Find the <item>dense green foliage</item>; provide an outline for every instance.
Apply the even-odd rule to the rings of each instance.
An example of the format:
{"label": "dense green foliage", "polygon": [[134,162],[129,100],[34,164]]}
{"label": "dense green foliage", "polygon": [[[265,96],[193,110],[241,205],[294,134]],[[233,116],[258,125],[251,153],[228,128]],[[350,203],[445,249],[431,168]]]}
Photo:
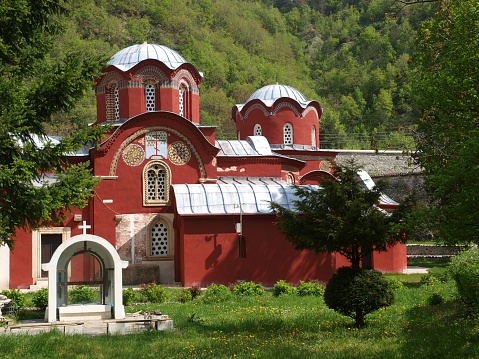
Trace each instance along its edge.
{"label": "dense green foliage", "polygon": [[[52,124],[52,116],[73,109],[85,91],[90,89],[104,62],[99,56],[85,56],[65,48],[53,62],[50,56],[53,43],[63,29],[61,21],[63,10],[61,0],[40,1],[26,0],[7,0],[0,3],[0,229],[0,244],[7,243],[11,248],[17,229],[32,229],[49,222],[61,220],[67,208],[85,206],[98,180],[91,176],[87,163],[66,165],[62,156],[67,153],[75,152],[91,141],[101,139],[103,130],[99,127],[77,132],[70,137],[64,137],[56,144],[44,138]],[[40,186],[45,174],[51,172],[58,174],[58,181],[54,184]]]}
{"label": "dense green foliage", "polygon": [[[414,38],[420,22],[432,16],[434,4],[405,9],[395,17],[384,14],[393,11],[390,0],[281,1],[261,0],[119,0],[113,1],[90,0],[71,3],[72,18],[66,23],[68,30],[56,45],[56,54],[60,55],[67,49],[79,50],[87,54],[103,53],[110,56],[122,48],[145,41],[165,45],[175,50],[204,73],[200,96],[201,124],[219,126],[218,134],[221,138],[234,136],[234,125],[231,119],[231,107],[237,103],[243,103],[256,90],[265,85],[279,83],[295,87],[309,99],[319,101],[324,109],[320,133],[330,135],[323,145],[342,146],[350,137],[346,133],[357,132],[355,146],[370,146],[369,134],[374,133],[377,140],[398,141],[396,137],[383,137],[384,133],[394,130],[408,122],[413,111],[409,99],[410,86],[404,75],[408,69],[408,60],[414,49]],[[92,93],[88,100],[82,102],[68,118],[74,127],[95,120],[94,100]],[[72,129],[65,126],[64,131]]]}
{"label": "dense green foliage", "polygon": [[304,281],[300,281],[300,283],[296,290],[297,295],[302,297],[307,296],[315,296],[319,297],[323,295],[325,290],[324,288],[319,282],[315,281],[310,281],[306,282]]}
{"label": "dense green foliage", "polygon": [[[342,359],[346,358],[365,359],[376,358],[391,359],[430,358],[477,358],[479,354],[477,331],[477,315],[455,299],[455,286],[453,281],[432,286],[417,287],[419,279],[416,275],[390,274],[386,277],[405,279],[405,285],[395,291],[395,304],[367,315],[367,326],[358,331],[354,326],[354,320],[327,308],[322,299],[317,297],[273,296],[268,292],[263,296],[232,296],[228,302],[205,302],[198,300],[179,304],[174,299],[181,288],[167,288],[168,298],[166,303],[151,305],[139,305],[126,308],[129,313],[141,311],[160,311],[174,320],[174,331],[148,331],[140,334],[91,336],[85,335],[64,335],[57,332],[28,335],[2,336],[0,351],[3,358],[69,358],[74,357],[97,358],[148,358],[153,357],[192,358],[252,358],[323,358]],[[444,304],[430,306],[427,301],[435,291],[443,298]],[[418,279],[414,284],[408,280],[411,276]]]}
{"label": "dense green foliage", "polygon": [[449,268],[452,278],[455,280],[458,292],[463,300],[470,304],[478,306],[479,302],[479,252],[477,247],[474,247],[457,255],[451,260],[450,268]]}
{"label": "dense green foliage", "polygon": [[261,283],[247,282],[241,282],[232,287],[232,290],[233,294],[238,295],[255,296],[260,295],[264,295],[264,291]]}
{"label": "dense green foliage", "polygon": [[45,309],[48,305],[48,289],[46,288],[41,288],[41,289],[33,293],[32,298],[32,302],[34,306],[41,309]]}
{"label": "dense green foliage", "polygon": [[479,242],[479,196],[479,143],[477,139],[479,135],[479,99],[478,95],[479,71],[479,2],[470,0],[443,1],[434,19],[423,24],[418,35],[418,51],[414,58],[414,63],[418,70],[414,82],[415,103],[421,115],[417,123],[417,150],[416,157],[420,165],[424,168],[425,182],[431,197],[431,204],[426,217],[420,217],[432,229],[439,232],[439,237],[448,244]]}
{"label": "dense green foliage", "polygon": [[11,289],[9,290],[4,290],[0,292],[0,294],[4,295],[9,299],[11,299],[14,303],[15,307],[15,311],[16,313],[24,307],[26,303],[26,297],[24,293],[21,293],[19,289]]}
{"label": "dense green foliage", "polygon": [[330,177],[324,180],[318,188],[303,186],[295,186],[295,193],[300,199],[292,201],[295,210],[290,210],[274,202],[270,203],[272,209],[277,215],[277,228],[296,249],[330,253],[336,252],[345,256],[351,263],[352,267],[359,269],[361,261],[375,251],[385,251],[389,245],[405,241],[405,237],[400,230],[401,219],[405,217],[414,203],[409,198],[405,198],[398,208],[389,217],[376,206],[387,184],[379,180],[372,189],[363,189],[363,182],[357,175],[359,168],[353,161],[343,166],[338,165],[334,166],[336,178]]}
{"label": "dense green foliage", "polygon": [[99,302],[99,292],[93,288],[83,285],[74,288],[68,291],[68,300],[69,304],[84,303],[94,303]]}
{"label": "dense green foliage", "polygon": [[152,283],[144,285],[143,285],[141,289],[141,293],[146,302],[157,303],[161,303],[165,301],[166,299],[166,290],[160,285]]}
{"label": "dense green foliage", "polygon": [[324,301],[329,308],[354,319],[358,328],[364,327],[364,316],[376,310],[392,305],[394,298],[392,290],[387,281],[383,278],[382,273],[376,270],[362,268],[358,270],[351,267],[342,267],[332,276],[327,285],[324,294]]}
{"label": "dense green foliage", "polygon": [[273,289],[273,295],[277,297],[278,296],[285,294],[294,294],[295,292],[295,288],[283,280],[279,280],[281,281],[276,282]]}

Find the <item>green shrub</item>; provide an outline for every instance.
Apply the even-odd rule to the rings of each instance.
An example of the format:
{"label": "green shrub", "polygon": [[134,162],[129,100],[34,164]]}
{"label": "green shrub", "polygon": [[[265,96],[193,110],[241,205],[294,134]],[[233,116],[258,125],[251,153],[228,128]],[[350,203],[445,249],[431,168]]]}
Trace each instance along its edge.
{"label": "green shrub", "polygon": [[273,295],[275,296],[279,296],[285,294],[294,294],[295,292],[295,288],[283,280],[281,280],[276,283],[275,284],[273,290]]}
{"label": "green shrub", "polygon": [[147,301],[153,303],[161,303],[165,301],[167,297],[166,289],[161,286],[162,285],[157,285],[153,283],[149,283],[149,284],[142,285],[142,287],[141,291],[146,300]]}
{"label": "green shrub", "polygon": [[71,304],[80,303],[94,303],[99,301],[99,292],[94,289],[87,286],[81,285],[68,291],[68,299]]}
{"label": "green shrub", "polygon": [[364,326],[364,319],[365,315],[383,307],[390,306],[393,302],[394,298],[392,290],[387,282],[379,271],[368,269],[363,269],[356,270],[350,267],[343,267],[338,269],[337,273],[332,276],[325,289],[324,298],[326,305],[331,309],[355,319],[357,328]]}
{"label": "green shrub", "polygon": [[123,290],[122,292],[123,302],[124,305],[128,305],[134,302],[134,300],[136,297],[137,296],[135,290],[132,289],[134,288],[129,287],[128,288]]}
{"label": "green shrub", "polygon": [[441,280],[434,275],[430,274],[428,274],[423,276],[422,276],[420,280],[420,285],[423,286],[430,286],[439,285],[443,282]]}
{"label": "green shrub", "polygon": [[321,296],[323,295],[325,290],[321,284],[319,282],[315,281],[303,282],[305,281],[300,281],[300,285],[297,287],[296,291],[299,296]]}
{"label": "green shrub", "polygon": [[202,292],[201,287],[200,288],[199,284],[188,289],[190,291],[192,298],[193,299],[194,299],[200,296]]}
{"label": "green shrub", "polygon": [[451,259],[451,262],[449,267],[449,271],[456,284],[460,297],[467,303],[474,305],[479,305],[479,248],[474,247],[457,255]]}
{"label": "green shrub", "polygon": [[35,307],[37,307],[41,309],[45,309],[48,305],[48,289],[46,288],[42,288],[36,292],[33,293],[32,297],[32,301]]}
{"label": "green shrub", "polygon": [[191,292],[188,288],[184,288],[179,292],[177,296],[177,300],[182,303],[185,303],[191,301],[193,298]]}
{"label": "green shrub", "polygon": [[17,312],[23,308],[25,306],[26,302],[26,298],[25,294],[21,293],[19,289],[11,289],[9,290],[2,290],[1,294],[6,296],[7,298],[12,300],[14,302],[15,306],[15,312]]}
{"label": "green shrub", "polygon": [[404,284],[398,279],[393,277],[388,280],[388,283],[391,289],[395,290],[400,288],[404,287]]}
{"label": "green shrub", "polygon": [[434,292],[428,299],[428,305],[432,306],[435,305],[440,305],[444,303],[444,300],[442,296],[436,292]]}
{"label": "green shrub", "polygon": [[261,283],[247,282],[241,282],[233,287],[232,290],[233,294],[237,295],[246,296],[254,296],[263,295],[264,291]]}
{"label": "green shrub", "polygon": [[204,294],[203,299],[206,302],[212,302],[223,301],[227,300],[231,297],[231,293],[226,286],[222,285],[217,286],[217,285],[213,283],[208,287],[206,289]]}

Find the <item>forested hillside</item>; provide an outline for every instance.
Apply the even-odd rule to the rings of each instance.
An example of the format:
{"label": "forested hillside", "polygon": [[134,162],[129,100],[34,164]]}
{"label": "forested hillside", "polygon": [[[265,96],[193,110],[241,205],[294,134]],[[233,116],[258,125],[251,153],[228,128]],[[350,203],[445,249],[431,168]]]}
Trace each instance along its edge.
{"label": "forested hillside", "polygon": [[[414,50],[414,40],[418,27],[422,21],[433,16],[435,3],[408,8],[395,15],[394,1],[390,0],[138,0],[85,0],[71,3],[71,18],[64,22],[68,30],[57,44],[54,56],[61,57],[64,51],[73,49],[85,53],[104,54],[108,57],[124,47],[143,42],[162,44],[175,50],[205,74],[200,93],[201,124],[218,125],[217,137],[234,138],[234,125],[231,119],[231,107],[237,103],[243,103],[257,89],[265,85],[276,83],[292,86],[300,91],[310,100],[318,100],[324,109],[320,133],[329,135],[321,146],[345,146],[345,140],[355,133],[360,136],[369,133],[389,133],[407,125],[414,114],[407,76],[410,56]],[[67,132],[95,121],[96,112],[93,91],[66,120],[64,116],[57,118],[63,128],[51,130],[58,133]]]}

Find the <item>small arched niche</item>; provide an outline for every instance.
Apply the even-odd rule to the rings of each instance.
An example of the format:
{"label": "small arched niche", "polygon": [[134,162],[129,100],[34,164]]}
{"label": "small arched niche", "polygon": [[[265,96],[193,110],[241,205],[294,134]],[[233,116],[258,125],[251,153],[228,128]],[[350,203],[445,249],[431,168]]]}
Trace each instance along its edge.
{"label": "small arched niche", "polygon": [[[60,245],[53,255],[49,263],[42,264],[42,269],[48,272],[48,299],[47,318],[48,322],[94,319],[105,319],[110,318],[121,319],[125,317],[124,307],[122,301],[122,269],[128,267],[128,262],[121,260],[116,250],[107,240],[95,235],[83,234],[71,238]],[[94,285],[98,287],[99,291],[98,303],[87,305],[68,305],[68,287],[74,285]],[[70,280],[70,274],[75,278],[74,273],[69,273],[70,262],[81,256],[91,256],[97,264],[94,277],[87,280]]]}

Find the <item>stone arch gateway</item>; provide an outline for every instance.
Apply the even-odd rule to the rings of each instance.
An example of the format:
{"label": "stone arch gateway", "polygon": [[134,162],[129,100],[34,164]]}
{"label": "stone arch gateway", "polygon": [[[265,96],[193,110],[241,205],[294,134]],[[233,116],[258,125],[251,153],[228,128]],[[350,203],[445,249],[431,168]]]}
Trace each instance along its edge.
{"label": "stone arch gateway", "polygon": [[[103,305],[112,305],[111,314],[114,319],[123,319],[125,316],[124,307],[122,301],[122,269],[128,267],[128,262],[121,260],[115,248],[106,240],[96,235],[82,234],[71,238],[60,245],[54,253],[49,263],[42,264],[42,269],[48,272],[48,295],[47,322],[56,322],[58,309],[66,307],[67,271],[68,264],[72,258],[80,253],[84,253],[92,256],[101,263],[102,279]],[[80,317],[85,313],[91,310],[90,306],[76,307],[75,313]]]}

